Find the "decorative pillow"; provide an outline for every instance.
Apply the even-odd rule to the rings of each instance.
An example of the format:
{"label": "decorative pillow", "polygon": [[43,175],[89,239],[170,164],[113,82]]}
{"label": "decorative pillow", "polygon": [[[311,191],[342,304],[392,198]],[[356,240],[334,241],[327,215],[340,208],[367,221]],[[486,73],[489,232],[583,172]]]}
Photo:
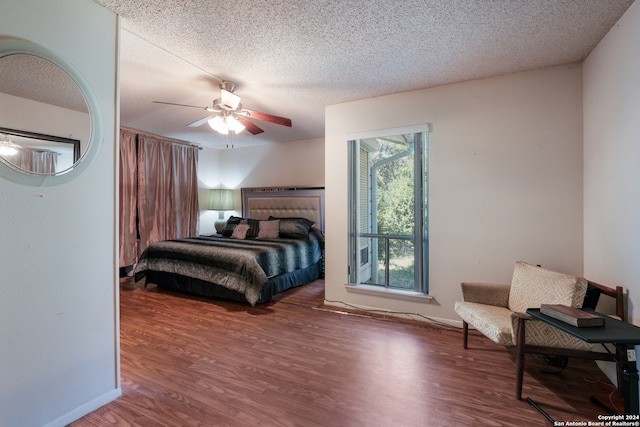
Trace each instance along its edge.
{"label": "decorative pillow", "polygon": [[259,220],[247,218],[248,219],[242,219],[241,222],[243,224],[248,224],[249,226],[249,230],[248,230],[246,238],[248,239],[252,239],[257,237],[259,232]]}
{"label": "decorative pillow", "polygon": [[314,222],[304,218],[276,218],[270,216],[269,220],[279,219],[280,223],[279,228],[279,237],[284,238],[302,239],[305,240],[309,238],[309,231]]}
{"label": "decorative pillow", "polygon": [[249,225],[244,223],[239,223],[241,224],[236,225],[230,237],[233,239],[246,239],[248,230],[249,230]]}
{"label": "decorative pillow", "polygon": [[271,220],[269,221],[259,221],[259,231],[257,239],[276,239],[279,237],[279,233],[280,221],[278,220]]}
{"label": "decorative pillow", "polygon": [[306,218],[298,217],[277,217],[271,216],[267,219],[272,220],[278,219],[283,220],[291,220],[300,221],[304,223],[308,228],[311,228],[315,223],[312,221]]}
{"label": "decorative pillow", "polygon": [[233,216],[231,216],[227,221],[221,233],[222,237],[231,237],[232,234],[235,228],[242,220],[242,218]]}

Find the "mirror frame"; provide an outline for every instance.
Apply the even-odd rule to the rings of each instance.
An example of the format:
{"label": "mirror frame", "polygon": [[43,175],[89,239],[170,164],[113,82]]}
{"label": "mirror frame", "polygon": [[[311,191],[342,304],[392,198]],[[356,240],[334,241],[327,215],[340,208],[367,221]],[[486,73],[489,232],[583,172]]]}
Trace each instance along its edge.
{"label": "mirror frame", "polygon": [[97,100],[90,86],[81,73],[69,62],[49,49],[36,43],[22,39],[0,36],[0,60],[5,57],[18,54],[35,56],[48,61],[57,66],[66,73],[77,86],[85,101],[89,113],[90,129],[87,146],[83,153],[79,153],[78,159],[74,161],[73,166],[58,174],[41,174],[35,175],[21,169],[10,166],[6,160],[0,161],[0,176],[21,184],[36,186],[51,186],[65,183],[73,179],[86,170],[96,157],[103,138],[101,114]]}

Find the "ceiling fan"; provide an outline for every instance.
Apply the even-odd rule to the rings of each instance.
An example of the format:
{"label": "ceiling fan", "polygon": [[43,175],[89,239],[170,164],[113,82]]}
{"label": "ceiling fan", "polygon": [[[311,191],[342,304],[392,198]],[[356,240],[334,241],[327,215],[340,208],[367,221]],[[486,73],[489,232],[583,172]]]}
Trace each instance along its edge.
{"label": "ceiling fan", "polygon": [[203,107],[192,105],[180,104],[158,101],[152,101],[155,103],[204,109],[212,114],[188,124],[187,127],[198,127],[208,123],[212,128],[220,133],[225,134],[232,132],[236,134],[240,132],[246,128],[251,134],[255,135],[265,131],[248,119],[254,119],[291,127],[292,124],[290,119],[243,108],[240,102],[241,97],[233,93],[235,88],[235,83],[230,81],[222,80],[220,84],[221,93],[221,97],[213,101],[212,106]]}

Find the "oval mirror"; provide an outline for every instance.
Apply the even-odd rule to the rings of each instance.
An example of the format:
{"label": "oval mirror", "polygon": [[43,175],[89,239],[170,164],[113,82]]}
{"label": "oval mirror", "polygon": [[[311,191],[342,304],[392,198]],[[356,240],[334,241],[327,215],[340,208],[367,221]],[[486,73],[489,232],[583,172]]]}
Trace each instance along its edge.
{"label": "oval mirror", "polygon": [[12,168],[29,175],[42,176],[53,176],[65,174],[71,170],[81,161],[89,146],[91,135],[91,120],[86,100],[77,84],[63,69],[54,63],[39,56],[27,53],[10,53],[0,56],[0,138],[0,160]]}

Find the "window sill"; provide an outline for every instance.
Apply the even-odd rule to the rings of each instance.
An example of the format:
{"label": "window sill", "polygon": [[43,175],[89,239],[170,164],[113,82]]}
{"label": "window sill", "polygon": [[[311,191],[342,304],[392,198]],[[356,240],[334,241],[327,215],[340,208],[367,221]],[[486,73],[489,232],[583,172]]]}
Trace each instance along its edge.
{"label": "window sill", "polygon": [[433,297],[431,296],[412,291],[405,291],[374,286],[366,285],[355,285],[345,284],[345,288],[347,292],[374,296],[392,299],[397,299],[416,302],[427,303],[431,303]]}

